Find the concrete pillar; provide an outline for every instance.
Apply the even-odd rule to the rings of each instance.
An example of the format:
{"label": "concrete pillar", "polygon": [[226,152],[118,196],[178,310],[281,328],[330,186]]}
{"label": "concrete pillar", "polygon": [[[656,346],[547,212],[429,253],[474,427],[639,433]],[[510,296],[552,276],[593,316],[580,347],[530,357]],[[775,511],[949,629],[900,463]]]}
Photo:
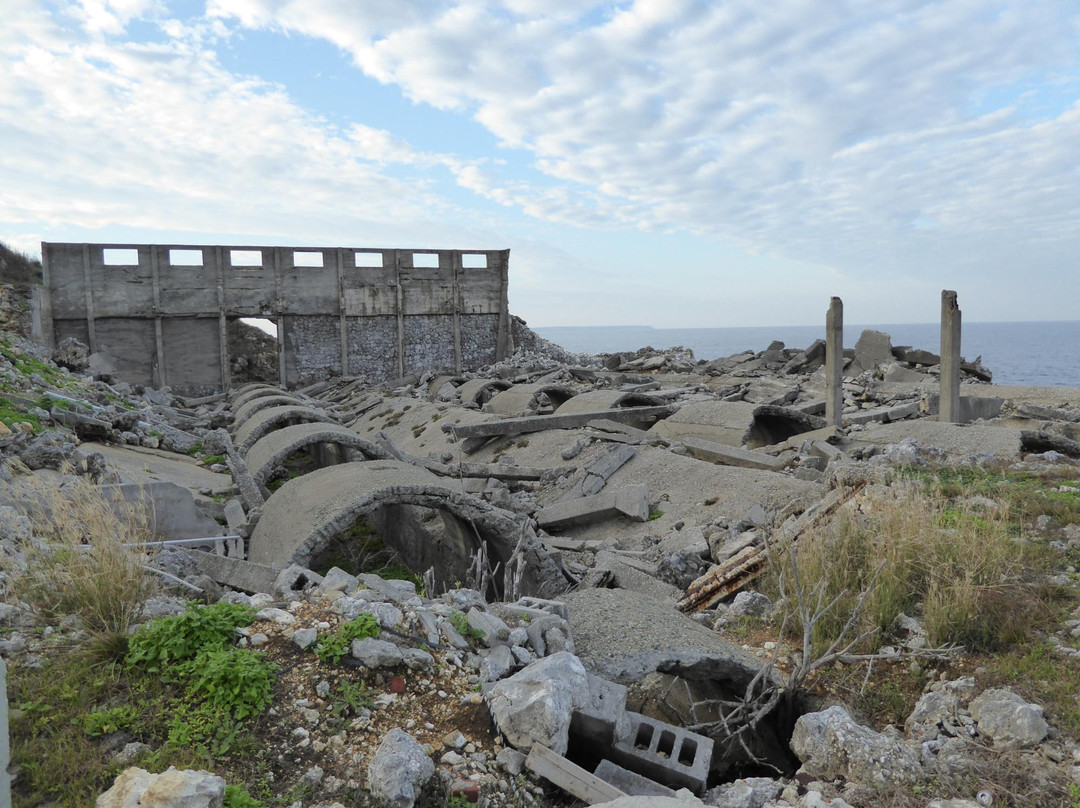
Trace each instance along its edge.
{"label": "concrete pillar", "polygon": [[944,289],[941,294],[940,381],[938,421],[955,423],[959,422],[960,409],[961,314],[957,301],[957,292]]}
{"label": "concrete pillar", "polygon": [[843,304],[840,298],[835,296],[831,298],[826,317],[826,334],[825,338],[826,354],[826,420],[830,425],[841,426],[843,409]]}

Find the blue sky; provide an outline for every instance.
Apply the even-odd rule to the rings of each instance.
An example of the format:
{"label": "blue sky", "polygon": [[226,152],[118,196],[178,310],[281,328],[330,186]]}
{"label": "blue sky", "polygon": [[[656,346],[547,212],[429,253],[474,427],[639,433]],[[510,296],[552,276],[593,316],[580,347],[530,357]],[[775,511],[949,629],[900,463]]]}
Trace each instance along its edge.
{"label": "blue sky", "polygon": [[511,249],[511,309],[535,326],[633,324],[698,327],[820,323],[831,295],[841,295],[850,322],[928,322],[937,318],[941,288],[954,288],[969,322],[1080,319],[1080,7],[1072,0],[840,0],[575,2],[552,0],[0,0],[0,238],[33,253],[41,240]]}

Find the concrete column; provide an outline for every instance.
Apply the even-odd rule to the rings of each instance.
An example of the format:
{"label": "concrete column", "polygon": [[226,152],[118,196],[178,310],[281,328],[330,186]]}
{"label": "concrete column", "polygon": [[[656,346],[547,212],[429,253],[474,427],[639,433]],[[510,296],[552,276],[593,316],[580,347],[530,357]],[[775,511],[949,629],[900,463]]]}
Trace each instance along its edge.
{"label": "concrete column", "polygon": [[98,349],[95,320],[92,276],[90,263],[89,244],[83,244],[83,273],[85,306],[89,349],[91,353],[96,353]]}
{"label": "concrete column", "polygon": [[960,417],[960,397],[959,393],[961,353],[961,312],[958,306],[956,291],[943,290],[941,294],[940,381],[938,421],[957,423]]}
{"label": "concrete column", "polygon": [[154,377],[154,384],[159,390],[167,385],[166,374],[162,319],[161,314],[161,300],[159,268],[159,246],[149,246],[149,251],[152,279],[152,294],[154,314],[155,348],[155,359],[153,365]]}
{"label": "concrete column", "polygon": [[32,337],[40,344],[51,349],[55,347],[55,336],[52,312],[52,280],[47,243],[43,241],[41,247],[43,274],[43,281],[42,286],[34,288],[35,298],[37,302],[35,308]]}
{"label": "concrete column", "polygon": [[456,250],[450,253],[451,258],[453,312],[453,328],[455,363],[455,373],[462,374],[461,325],[461,305],[459,283],[459,276],[463,269],[462,253]]}
{"label": "concrete column", "polygon": [[510,250],[502,250],[500,257],[500,275],[499,310],[496,343],[496,361],[500,361],[509,357],[512,352],[512,339],[510,331],[508,304],[508,270]]}
{"label": "concrete column", "polygon": [[841,426],[843,410],[843,304],[840,298],[835,296],[831,298],[826,317],[826,334],[825,338],[826,356],[826,420],[830,425]]}
{"label": "concrete column", "polygon": [[[395,294],[395,307],[397,330],[397,372],[399,378],[404,377],[405,373],[404,315],[404,303],[401,274],[402,264],[401,250],[395,250],[395,278],[394,282]],[[410,254],[410,267],[413,260]]]}
{"label": "concrete column", "polygon": [[[347,317],[344,284],[344,258],[345,250],[339,248],[336,252],[336,262],[339,317],[339,331],[341,375],[345,377],[349,376],[348,339]],[[351,259],[355,266],[355,258]],[[350,253],[350,257],[354,254]]]}

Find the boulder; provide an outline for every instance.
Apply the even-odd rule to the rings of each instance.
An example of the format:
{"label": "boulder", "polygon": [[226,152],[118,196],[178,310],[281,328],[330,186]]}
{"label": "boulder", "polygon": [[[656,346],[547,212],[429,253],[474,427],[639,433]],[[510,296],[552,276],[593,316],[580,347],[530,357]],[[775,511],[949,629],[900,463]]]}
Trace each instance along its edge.
{"label": "boulder", "polygon": [[71,336],[61,341],[53,353],[53,362],[71,371],[79,372],[87,368],[89,353],[89,347]]}
{"label": "boulder", "polygon": [[225,780],[207,771],[181,770],[171,767],[161,774],[153,774],[137,767],[132,767],[121,773],[116,779],[112,787],[97,798],[95,808],[221,808],[224,798]]}
{"label": "boulder", "polygon": [[862,333],[855,345],[855,359],[864,370],[871,370],[881,364],[890,364],[894,361],[890,336],[886,333],[866,328]]}
{"label": "boulder", "polygon": [[403,663],[403,657],[399,648],[390,642],[369,637],[362,640],[353,640],[351,647],[351,656],[369,668],[393,667]]}
{"label": "boulder", "polygon": [[574,710],[586,707],[589,702],[588,678],[584,667],[577,657],[565,651],[556,653],[537,661],[510,677],[500,681],[487,693],[486,700],[496,725],[512,746],[523,751],[529,751],[534,743],[540,743],[560,755],[566,754],[571,717]]}
{"label": "boulder", "polygon": [[830,780],[839,777],[862,784],[882,786],[913,783],[923,779],[924,775],[918,752],[898,741],[855,722],[843,707],[833,706],[824,711],[804,714],[797,720],[791,740],[791,749],[803,763],[802,770],[813,777]]}
{"label": "boulder", "polygon": [[1034,746],[1044,740],[1049,732],[1049,727],[1043,716],[1043,708],[1027,702],[1013,692],[1003,689],[991,689],[984,692],[972,700],[969,708],[981,734],[990,738],[998,749],[1012,749]]}
{"label": "boulder", "polygon": [[711,789],[706,796],[708,804],[720,808],[762,808],[766,803],[778,799],[784,788],[783,783],[769,778],[755,777],[736,780]]}
{"label": "boulder", "polygon": [[412,808],[422,788],[434,774],[435,766],[422,747],[413,737],[403,730],[396,728],[387,733],[369,764],[367,773],[371,795],[389,808]]}

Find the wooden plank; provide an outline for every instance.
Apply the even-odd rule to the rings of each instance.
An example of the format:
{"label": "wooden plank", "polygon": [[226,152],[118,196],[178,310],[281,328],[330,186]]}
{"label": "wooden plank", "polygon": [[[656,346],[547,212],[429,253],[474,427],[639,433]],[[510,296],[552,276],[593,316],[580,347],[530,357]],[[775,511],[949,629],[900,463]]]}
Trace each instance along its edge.
{"label": "wooden plank", "polygon": [[670,405],[645,407],[621,408],[600,411],[575,413],[561,415],[557,412],[549,415],[529,416],[505,419],[469,425],[444,424],[443,430],[451,433],[457,438],[471,438],[505,436],[556,429],[567,429],[581,427],[596,419],[627,422],[642,421],[666,417],[675,412],[676,408]]}
{"label": "wooden plank", "polygon": [[863,490],[867,483],[863,482],[854,486],[835,489],[822,501],[802,514],[789,528],[778,530],[768,545],[746,547],[722,563],[714,567],[689,585],[684,596],[676,603],[676,607],[684,612],[710,608],[754,579],[764,570],[770,551],[780,550],[799,539],[803,533],[819,523]]}
{"label": "wooden plank", "polygon": [[527,768],[565,791],[590,805],[594,805],[615,800],[627,794],[538,743],[534,743],[525,763]]}

